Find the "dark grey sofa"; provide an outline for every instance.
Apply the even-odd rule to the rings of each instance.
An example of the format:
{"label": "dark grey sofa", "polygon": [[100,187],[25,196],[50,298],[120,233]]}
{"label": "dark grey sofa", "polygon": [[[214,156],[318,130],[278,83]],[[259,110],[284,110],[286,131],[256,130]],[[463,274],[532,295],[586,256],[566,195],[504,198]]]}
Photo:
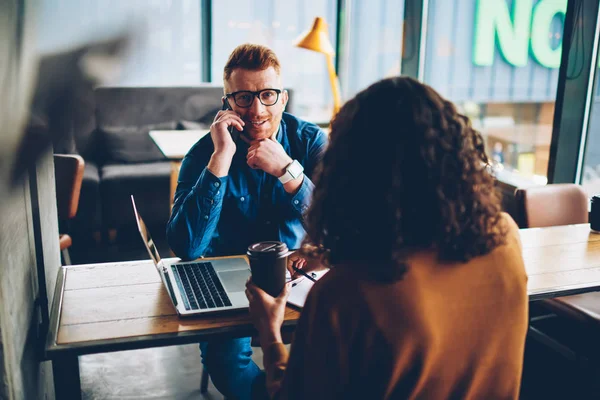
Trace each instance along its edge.
{"label": "dark grey sofa", "polygon": [[[217,111],[221,109],[222,86],[206,85],[191,87],[99,87],[88,93],[82,93],[74,99],[72,115],[73,140],[63,152],[80,153],[86,162],[78,212],[69,229],[74,239],[74,246],[97,233],[103,233],[135,226],[130,196],[135,195],[137,205],[147,224],[153,228],[153,232],[164,232],[169,215],[170,162],[165,158],[148,135],[149,130],[196,129],[202,125],[207,126],[211,124]],[[286,109],[293,112],[291,100]]]}
{"label": "dark grey sofa", "polygon": [[84,239],[95,232],[104,232],[134,225],[130,196],[134,194],[138,206],[147,223],[164,230],[169,214],[170,161],[166,160],[147,133],[154,129],[166,130],[192,128],[202,124],[209,125],[220,107],[223,90],[220,86],[206,85],[190,87],[98,87],[84,99],[78,99],[77,110],[73,114],[73,150],[84,157],[86,164],[78,212],[70,227],[76,244],[78,238]]}

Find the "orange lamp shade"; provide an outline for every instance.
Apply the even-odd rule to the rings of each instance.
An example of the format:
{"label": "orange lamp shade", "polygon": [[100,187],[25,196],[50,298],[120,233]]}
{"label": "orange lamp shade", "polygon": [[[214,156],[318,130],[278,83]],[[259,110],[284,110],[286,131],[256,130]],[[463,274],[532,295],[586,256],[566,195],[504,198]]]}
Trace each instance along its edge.
{"label": "orange lamp shade", "polygon": [[295,44],[295,46],[318,52],[326,54],[334,55],[335,52],[329,39],[327,22],[321,17],[316,17],[310,30],[304,33],[300,36]]}

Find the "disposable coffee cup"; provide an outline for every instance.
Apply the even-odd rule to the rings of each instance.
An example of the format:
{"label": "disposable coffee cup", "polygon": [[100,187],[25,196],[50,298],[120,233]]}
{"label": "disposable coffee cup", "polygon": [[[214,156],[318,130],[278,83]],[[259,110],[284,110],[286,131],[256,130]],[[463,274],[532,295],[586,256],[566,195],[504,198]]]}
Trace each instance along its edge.
{"label": "disposable coffee cup", "polygon": [[253,283],[275,298],[280,294],[284,287],[286,280],[287,260],[290,253],[285,243],[277,241],[265,241],[253,244],[248,247],[247,254],[249,260],[252,276]]}
{"label": "disposable coffee cup", "polygon": [[591,229],[597,232],[600,232],[600,196],[597,195],[592,197],[591,202],[590,221],[590,225]]}

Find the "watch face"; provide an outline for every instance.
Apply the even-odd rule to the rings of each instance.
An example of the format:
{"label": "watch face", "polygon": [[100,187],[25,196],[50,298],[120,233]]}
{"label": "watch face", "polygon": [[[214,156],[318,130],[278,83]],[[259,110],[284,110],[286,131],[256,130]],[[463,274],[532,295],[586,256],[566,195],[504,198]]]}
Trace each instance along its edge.
{"label": "watch face", "polygon": [[302,174],[303,170],[303,168],[301,164],[296,160],[294,160],[289,166],[287,170],[294,179],[298,177]]}

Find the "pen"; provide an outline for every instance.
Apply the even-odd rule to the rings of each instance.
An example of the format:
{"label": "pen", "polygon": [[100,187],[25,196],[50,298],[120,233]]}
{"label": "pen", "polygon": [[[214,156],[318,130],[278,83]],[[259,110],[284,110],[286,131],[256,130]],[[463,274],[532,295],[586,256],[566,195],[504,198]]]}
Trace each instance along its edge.
{"label": "pen", "polygon": [[293,265],[292,264],[292,268],[297,272],[301,274],[313,282],[316,282],[316,279],[312,276],[300,269]]}

